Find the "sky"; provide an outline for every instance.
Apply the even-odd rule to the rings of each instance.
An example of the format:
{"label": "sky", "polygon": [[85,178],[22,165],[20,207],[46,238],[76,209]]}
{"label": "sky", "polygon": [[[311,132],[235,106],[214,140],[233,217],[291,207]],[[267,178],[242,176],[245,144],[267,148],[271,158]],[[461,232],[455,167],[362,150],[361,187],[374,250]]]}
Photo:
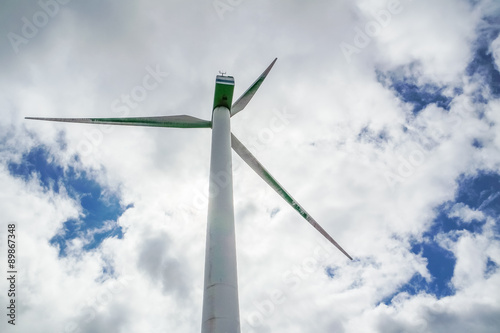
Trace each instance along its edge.
{"label": "sky", "polygon": [[211,131],[207,129],[177,129],[36,122],[23,117],[103,117],[187,115],[210,120],[216,76],[220,69],[235,77],[235,98],[242,94],[276,56],[278,61],[246,109],[231,119],[232,131],[274,176],[355,260],[349,261],[257,176],[237,155],[233,153],[233,173],[241,332],[406,332],[499,332],[500,312],[500,3],[496,0],[450,0],[248,1],[244,0],[172,1],[20,0],[0,3],[0,212],[1,276],[7,276],[8,224],[16,225],[16,325],[7,323],[8,279],[0,278],[1,332],[48,332],[199,332],[201,321]]}

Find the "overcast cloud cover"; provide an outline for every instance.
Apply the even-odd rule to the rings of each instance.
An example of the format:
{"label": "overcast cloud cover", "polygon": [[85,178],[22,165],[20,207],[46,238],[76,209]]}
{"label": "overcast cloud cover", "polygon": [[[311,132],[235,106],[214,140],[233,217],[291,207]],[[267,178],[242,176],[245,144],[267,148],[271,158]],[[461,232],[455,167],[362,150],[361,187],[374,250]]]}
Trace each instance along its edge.
{"label": "overcast cloud cover", "polygon": [[7,224],[17,223],[18,278],[16,326],[7,323],[7,279],[0,278],[1,332],[195,332],[200,331],[211,130],[97,126],[28,121],[25,116],[58,117],[107,117],[187,114],[210,120],[216,74],[222,69],[236,78],[235,97],[239,96],[276,56],[278,62],[248,107],[232,119],[232,130],[278,180],[356,260],[349,261],[314,230],[235,155],[233,161],[241,326],[243,332],[499,332],[500,323],[500,4],[497,0],[219,1],[160,1],[32,0],[0,3],[0,212],[1,276],[6,276]]}

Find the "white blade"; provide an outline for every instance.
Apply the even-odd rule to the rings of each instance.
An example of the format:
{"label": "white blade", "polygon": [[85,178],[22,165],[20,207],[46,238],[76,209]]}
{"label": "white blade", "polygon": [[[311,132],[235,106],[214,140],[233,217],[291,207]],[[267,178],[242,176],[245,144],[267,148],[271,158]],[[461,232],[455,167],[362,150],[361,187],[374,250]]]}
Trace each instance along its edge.
{"label": "white blade", "polygon": [[194,117],[183,115],[176,115],[174,116],[141,117],[115,118],[52,118],[26,117],[25,119],[50,121],[78,123],[97,124],[119,125],[140,126],[165,127],[182,128],[211,128],[211,122]]}
{"label": "white blade", "polygon": [[276,57],[268,67],[259,77],[247,90],[231,107],[231,117],[245,108],[256,92],[270,71],[277,59]]}
{"label": "white blade", "polygon": [[306,212],[304,208],[297,203],[291,196],[277,181],[262,165],[240,141],[231,133],[231,144],[233,149],[256,173],[269,185],[304,218],[327,239],[352,261],[352,258],[319,224]]}

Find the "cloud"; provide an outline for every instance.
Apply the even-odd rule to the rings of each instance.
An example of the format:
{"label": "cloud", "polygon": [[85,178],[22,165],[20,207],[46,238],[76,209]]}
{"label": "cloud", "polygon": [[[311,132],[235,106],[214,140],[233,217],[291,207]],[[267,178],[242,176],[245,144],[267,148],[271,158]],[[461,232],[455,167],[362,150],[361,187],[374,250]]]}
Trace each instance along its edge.
{"label": "cloud", "polygon": [[464,221],[465,222],[470,222],[473,220],[482,220],[486,217],[484,215],[481,211],[477,211],[472,209],[466,205],[462,203],[457,203],[452,207],[451,211],[448,216],[451,217],[457,217]]}
{"label": "cloud", "polygon": [[[497,11],[496,1],[399,1],[399,10],[395,1],[313,2],[275,2],[221,1],[229,7],[221,16],[211,1],[200,3],[145,1],[138,4],[44,0],[0,5],[1,58],[2,68],[0,107],[0,205],[5,223],[16,222],[19,236],[18,332],[83,332],[194,331],[200,328],[201,316],[211,131],[116,126],[112,127],[27,121],[24,116],[67,117],[106,117],[187,114],[210,120],[215,76],[220,69],[236,77],[235,97],[239,96],[277,55],[278,62],[248,107],[231,120],[232,131],[309,213],[356,259],[349,262],[235,155],[233,162],[241,331],[252,332],[338,331],[343,332],[494,332],[499,325],[498,179],[500,173],[499,98],[496,86],[499,68]],[[44,10],[40,3],[57,3],[59,10],[31,37],[23,36],[23,25]],[[7,36],[11,31],[28,39],[15,50]],[[357,48],[347,61],[342,42]],[[0,305],[8,301],[4,292],[0,292]],[[5,224],[0,224],[0,237],[5,238]],[[163,73],[156,81],[150,71]],[[58,252],[65,244],[66,256]],[[369,36],[367,29],[380,29]],[[0,290],[8,288],[3,279]]]}
{"label": "cloud", "polygon": [[495,60],[495,63],[497,71],[500,71],[500,37],[499,35],[491,44],[490,49]]}
{"label": "cloud", "polygon": [[155,281],[160,282],[164,291],[174,290],[182,293],[181,297],[185,297],[187,292],[187,286],[183,283],[186,279],[186,273],[182,271],[184,267],[173,257],[168,257],[168,245],[169,247],[168,235],[163,233],[153,238],[151,237],[145,237],[139,253],[137,265],[140,270],[145,272],[147,276],[151,277]]}

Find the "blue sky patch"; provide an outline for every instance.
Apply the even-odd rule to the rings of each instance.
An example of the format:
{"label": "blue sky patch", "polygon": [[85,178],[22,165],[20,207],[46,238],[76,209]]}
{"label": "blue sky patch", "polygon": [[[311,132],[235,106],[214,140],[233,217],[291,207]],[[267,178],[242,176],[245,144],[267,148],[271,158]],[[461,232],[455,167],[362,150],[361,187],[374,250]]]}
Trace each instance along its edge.
{"label": "blue sky patch", "polygon": [[[457,217],[449,216],[454,204],[461,203],[474,210],[480,211],[492,217],[497,221],[500,214],[500,175],[492,173],[482,172],[473,176],[461,176],[458,181],[458,190],[454,201],[444,203],[436,209],[437,215],[432,226],[424,235],[424,241],[412,245],[411,251],[416,254],[420,254],[428,260],[427,268],[432,277],[432,281],[428,282],[418,274],[414,275],[411,280],[392,295],[381,302],[389,304],[394,296],[401,292],[406,292],[412,295],[422,292],[431,293],[439,298],[454,294],[454,290],[450,284],[456,260],[452,252],[440,246],[436,240],[436,235],[453,233],[459,230],[465,230],[471,233],[482,233],[485,221],[474,219],[466,222]],[[486,267],[486,274],[490,274],[499,268],[495,262],[488,260]],[[497,224],[496,232],[500,231]]]}
{"label": "blue sky patch", "polygon": [[491,260],[491,258],[488,258],[486,265],[485,275],[488,276],[492,275],[498,268],[498,264]]}
{"label": "blue sky patch", "polygon": [[495,61],[493,56],[489,49],[492,42],[499,36],[500,30],[498,27],[498,18],[496,13],[491,13],[492,16],[483,18],[485,25],[482,29],[480,37],[476,42],[472,60],[467,67],[466,72],[469,76],[480,80],[482,84],[488,87],[491,94],[495,97],[500,97],[500,73],[498,69],[495,65]]}
{"label": "blue sky patch", "polygon": [[399,294],[405,292],[411,295],[415,295],[423,291],[430,293],[432,288],[429,288],[427,281],[419,274],[417,272],[410,280],[410,281],[403,286],[394,293],[387,297],[382,300],[379,304],[383,303],[386,305],[390,305],[394,297]]}
{"label": "blue sky patch", "polygon": [[52,190],[58,194],[60,190],[58,180],[64,172],[62,167],[53,163],[53,160],[45,149],[39,146],[34,148],[28,153],[23,155],[21,163],[17,164],[12,162],[8,163],[8,169],[11,175],[20,177],[25,181],[29,181],[35,172],[38,176],[40,181],[40,185],[46,190]]}
{"label": "blue sky patch", "polygon": [[479,149],[483,148],[484,144],[483,146],[482,140],[481,142],[480,140],[475,138],[474,140],[473,138],[472,144],[474,147]]}
{"label": "blue sky patch", "polygon": [[427,259],[427,268],[432,278],[428,281],[418,273],[414,274],[410,280],[395,292],[380,302],[389,305],[394,297],[400,293],[405,292],[411,295],[415,295],[424,292],[429,294],[433,294],[438,298],[449,296],[455,293],[450,282],[453,275],[454,267],[456,263],[456,259],[453,253],[443,248],[436,242],[434,238],[425,238],[427,239],[423,242],[413,244],[411,251],[416,254],[418,254]]}
{"label": "blue sky patch", "polygon": [[481,172],[474,176],[462,176],[459,180],[458,194],[456,198],[456,202],[463,202],[473,209],[482,211],[483,213],[498,219],[500,215],[500,175],[498,174],[485,172]]}
{"label": "blue sky patch", "polygon": [[447,233],[455,231],[467,231],[473,233],[480,233],[484,230],[482,229],[485,223],[485,220],[477,221],[479,220],[474,220],[467,222],[462,221],[459,217],[451,217],[448,215],[451,211],[453,204],[448,203],[441,205],[438,209],[439,212],[430,230],[425,236],[436,235],[442,233]]}
{"label": "blue sky patch", "polygon": [[[415,283],[413,284],[414,294],[420,290],[424,290],[435,295],[439,298],[454,294],[454,290],[451,288],[450,283],[456,262],[456,258],[454,257],[453,253],[441,247],[433,238],[428,241],[412,245],[412,252],[417,253],[421,253],[422,257],[427,258],[427,268],[432,277],[432,279],[429,283],[422,278],[419,284]],[[411,291],[406,285],[400,290],[409,292]]]}
{"label": "blue sky patch", "polygon": [[329,278],[334,278],[337,273],[337,269],[333,267],[329,266],[328,265],[325,269],[325,272]]}
{"label": "blue sky patch", "polygon": [[396,94],[403,102],[413,104],[413,114],[416,114],[422,110],[430,104],[434,104],[448,111],[453,97],[444,96],[443,92],[444,88],[430,84],[418,85],[414,79],[410,77],[406,77],[402,76],[395,71],[390,71],[386,73],[382,73],[381,71],[377,71],[377,80],[385,87],[395,91]]}
{"label": "blue sky patch", "polygon": [[28,182],[35,173],[40,181],[40,185],[47,191],[61,192],[63,186],[70,197],[80,202],[84,215],[77,220],[71,219],[63,223],[63,231],[50,240],[51,244],[59,247],[59,256],[66,256],[67,242],[76,238],[86,239],[84,250],[90,250],[99,246],[104,239],[111,237],[123,238],[122,228],[115,221],[131,206],[123,207],[120,203],[120,199],[117,193],[109,193],[98,183],[84,171],[78,171],[69,166],[65,171],[62,166],[58,165],[45,147],[39,146],[24,154],[20,163],[9,162],[8,167],[10,174]]}
{"label": "blue sky patch", "polygon": [[500,97],[500,71],[499,73],[495,66],[495,61],[492,55],[488,50],[488,47],[483,46],[476,50],[474,57],[472,61],[467,68],[467,74],[470,76],[476,76],[480,77],[482,82],[488,87],[491,93],[495,97]]}

